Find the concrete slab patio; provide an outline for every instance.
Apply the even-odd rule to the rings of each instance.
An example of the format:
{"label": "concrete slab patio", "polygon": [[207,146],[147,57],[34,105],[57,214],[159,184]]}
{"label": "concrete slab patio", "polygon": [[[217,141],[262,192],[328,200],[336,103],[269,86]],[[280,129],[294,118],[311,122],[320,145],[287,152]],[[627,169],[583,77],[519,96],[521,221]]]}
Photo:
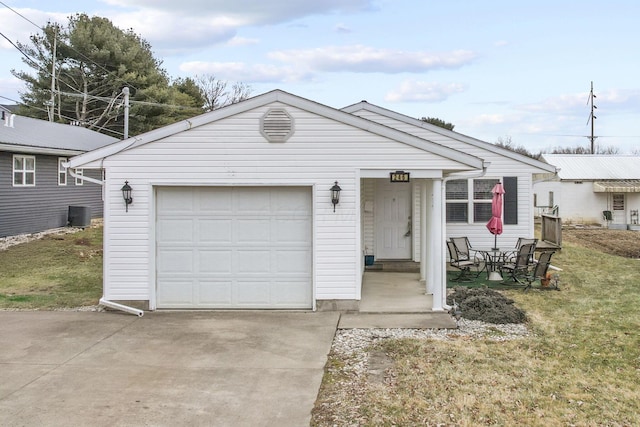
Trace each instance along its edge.
{"label": "concrete slab patio", "polygon": [[187,425],[236,426],[301,426],[308,425],[340,314],[333,312],[150,312],[141,318],[121,313],[37,312],[0,312],[0,425],[41,426],[164,426]]}

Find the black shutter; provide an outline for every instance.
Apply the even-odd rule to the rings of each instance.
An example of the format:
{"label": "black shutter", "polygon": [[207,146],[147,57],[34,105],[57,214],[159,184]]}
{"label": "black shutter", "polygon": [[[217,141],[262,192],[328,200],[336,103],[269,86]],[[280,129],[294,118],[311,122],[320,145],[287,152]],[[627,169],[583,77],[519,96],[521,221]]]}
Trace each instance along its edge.
{"label": "black shutter", "polygon": [[518,224],[518,200],[517,177],[503,177],[503,183],[505,192],[504,197],[504,224]]}

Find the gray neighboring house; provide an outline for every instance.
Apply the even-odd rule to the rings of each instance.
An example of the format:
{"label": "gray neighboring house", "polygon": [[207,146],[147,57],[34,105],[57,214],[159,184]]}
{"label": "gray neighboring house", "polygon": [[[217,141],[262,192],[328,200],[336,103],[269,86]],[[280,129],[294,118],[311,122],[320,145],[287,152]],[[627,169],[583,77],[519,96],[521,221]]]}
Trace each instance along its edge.
{"label": "gray neighboring house", "polygon": [[117,141],[117,139],[84,128],[56,123],[15,115],[7,108],[0,105],[0,237],[36,232],[68,225],[69,206],[80,206],[82,214],[97,218],[103,216],[102,187],[81,178],[82,176],[101,180],[102,170],[73,171],[79,178],[74,176],[61,165],[69,158]]}

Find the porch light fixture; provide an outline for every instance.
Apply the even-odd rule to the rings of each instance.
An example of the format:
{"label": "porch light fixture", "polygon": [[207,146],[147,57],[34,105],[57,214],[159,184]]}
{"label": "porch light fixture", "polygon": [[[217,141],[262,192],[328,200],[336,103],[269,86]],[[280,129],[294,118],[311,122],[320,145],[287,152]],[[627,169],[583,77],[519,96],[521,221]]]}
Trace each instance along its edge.
{"label": "porch light fixture", "polygon": [[128,211],[128,207],[132,202],[133,201],[132,196],[132,188],[128,183],[128,181],[125,181],[125,183],[121,190],[123,194],[123,198],[125,203],[126,211],[127,213]]}
{"label": "porch light fixture", "polygon": [[335,208],[338,203],[339,203],[339,199],[341,188],[338,184],[338,180],[337,182],[336,180],[334,186],[331,187],[331,195],[333,207],[333,211],[335,212]]}

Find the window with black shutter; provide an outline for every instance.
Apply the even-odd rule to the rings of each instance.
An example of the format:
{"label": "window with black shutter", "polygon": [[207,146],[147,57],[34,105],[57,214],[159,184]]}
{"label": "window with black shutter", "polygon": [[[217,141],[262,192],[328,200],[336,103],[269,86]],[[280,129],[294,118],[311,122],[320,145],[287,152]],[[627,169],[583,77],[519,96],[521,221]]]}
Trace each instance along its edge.
{"label": "window with black shutter", "polygon": [[504,192],[505,190],[504,199],[503,223],[507,225],[513,225],[518,224],[518,192],[517,177],[504,177],[503,180]]}

